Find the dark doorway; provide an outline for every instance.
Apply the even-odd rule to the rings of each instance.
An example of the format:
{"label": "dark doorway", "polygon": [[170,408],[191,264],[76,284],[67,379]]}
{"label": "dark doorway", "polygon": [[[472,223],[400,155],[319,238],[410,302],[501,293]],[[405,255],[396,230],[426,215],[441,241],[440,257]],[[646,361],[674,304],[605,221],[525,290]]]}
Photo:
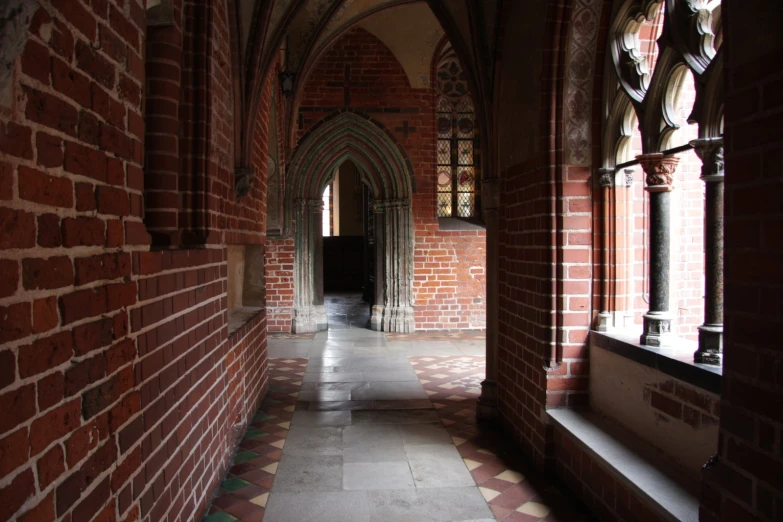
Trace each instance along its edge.
{"label": "dark doorway", "polygon": [[324,300],[330,325],[368,326],[373,295],[375,255],[370,209],[372,193],[362,181],[359,169],[349,160],[340,165],[331,184],[324,190],[323,239],[323,272]]}

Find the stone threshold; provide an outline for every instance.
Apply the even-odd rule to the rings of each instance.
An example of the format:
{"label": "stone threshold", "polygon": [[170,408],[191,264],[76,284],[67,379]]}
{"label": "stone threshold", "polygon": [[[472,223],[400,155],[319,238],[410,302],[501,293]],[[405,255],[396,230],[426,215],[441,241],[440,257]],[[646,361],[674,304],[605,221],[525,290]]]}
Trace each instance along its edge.
{"label": "stone threshold", "polygon": [[609,332],[590,331],[590,347],[604,349],[622,357],[626,358],[709,392],[720,395],[722,387],[722,366],[700,364],[693,362],[693,354],[697,348],[697,343],[680,338],[673,347],[659,348],[639,344],[639,334],[625,331]]}
{"label": "stone threshold", "polygon": [[634,495],[657,514],[661,520],[673,522],[698,522],[699,502],[697,485],[684,482],[681,474],[676,469],[665,465],[660,451],[648,445],[594,412],[558,409],[546,411],[557,429],[561,429],[617,480],[629,488]]}

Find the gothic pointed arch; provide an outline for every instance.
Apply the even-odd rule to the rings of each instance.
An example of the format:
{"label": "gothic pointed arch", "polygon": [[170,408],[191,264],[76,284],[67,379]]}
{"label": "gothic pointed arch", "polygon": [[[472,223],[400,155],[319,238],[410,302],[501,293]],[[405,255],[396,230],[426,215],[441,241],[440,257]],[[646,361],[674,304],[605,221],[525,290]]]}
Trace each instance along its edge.
{"label": "gothic pointed arch", "polygon": [[376,265],[380,269],[371,316],[372,329],[385,331],[408,332],[415,330],[412,297],[413,256],[413,232],[411,202],[414,186],[411,165],[401,149],[380,123],[352,111],[341,111],[325,119],[303,138],[293,157],[287,173],[289,230],[293,233],[295,247],[293,331],[298,333],[322,330],[327,327],[321,271],[322,240],[321,215],[323,211],[321,195],[338,165],[349,159],[359,168],[364,182],[370,187],[374,197],[372,217],[377,234],[376,249]]}

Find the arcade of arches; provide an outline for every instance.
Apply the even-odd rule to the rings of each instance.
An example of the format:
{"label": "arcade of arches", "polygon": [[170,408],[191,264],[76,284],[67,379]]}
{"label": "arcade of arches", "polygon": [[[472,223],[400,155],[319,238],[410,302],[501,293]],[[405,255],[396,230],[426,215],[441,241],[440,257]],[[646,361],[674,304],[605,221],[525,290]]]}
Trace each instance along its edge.
{"label": "arcade of arches", "polygon": [[783,7],[768,0],[5,0],[0,12],[0,521],[435,520],[777,521],[783,519],[783,352],[779,346],[783,312]]}

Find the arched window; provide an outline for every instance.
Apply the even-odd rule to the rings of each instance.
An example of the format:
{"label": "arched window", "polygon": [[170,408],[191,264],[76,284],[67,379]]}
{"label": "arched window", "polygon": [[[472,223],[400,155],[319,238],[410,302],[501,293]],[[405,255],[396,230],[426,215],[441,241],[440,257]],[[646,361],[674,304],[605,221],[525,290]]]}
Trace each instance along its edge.
{"label": "arched window", "polygon": [[701,343],[697,362],[720,361],[719,349],[707,345],[719,345],[718,336],[708,337],[722,329],[720,315],[720,285],[714,281],[717,263],[711,245],[722,240],[722,231],[716,232],[719,218],[705,214],[705,209],[721,198],[720,191],[708,189],[722,180],[721,160],[716,154],[721,149],[721,71],[719,49],[721,38],[720,1],[708,0],[697,3],[680,2],[617,0],[610,32],[604,100],[606,114],[601,182],[606,223],[615,233],[604,247],[606,268],[604,310],[599,316],[598,330],[635,325],[644,327],[640,343],[660,347],[673,343],[675,337]]}
{"label": "arched window", "polygon": [[437,217],[452,217],[469,218],[478,216],[477,200],[478,186],[478,139],[475,123],[475,112],[464,72],[451,46],[446,44],[440,56],[436,73],[436,88],[438,96],[437,113]]}

